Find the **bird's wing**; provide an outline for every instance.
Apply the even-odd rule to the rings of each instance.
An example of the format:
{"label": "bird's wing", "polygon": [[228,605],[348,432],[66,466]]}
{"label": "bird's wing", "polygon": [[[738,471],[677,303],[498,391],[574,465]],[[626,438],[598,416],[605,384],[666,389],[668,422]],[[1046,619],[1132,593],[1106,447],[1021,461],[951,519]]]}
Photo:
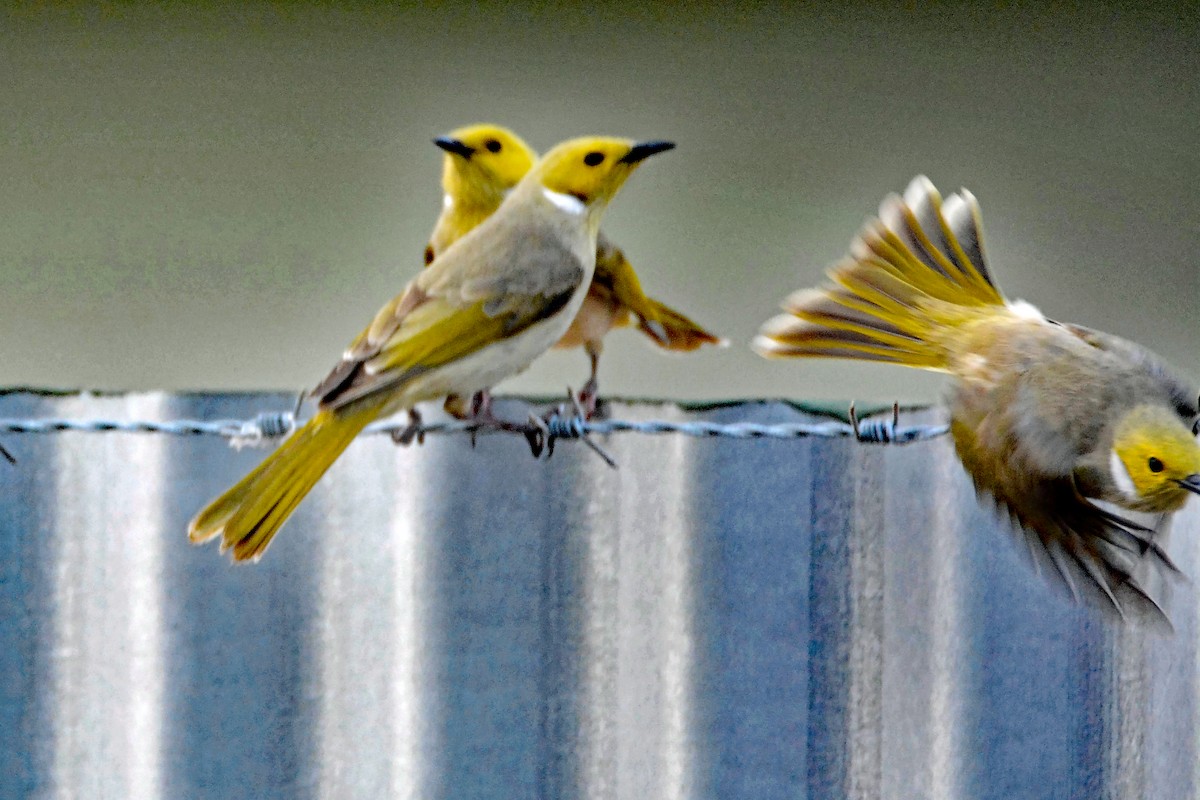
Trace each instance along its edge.
{"label": "bird's wing", "polygon": [[718,344],[721,340],[681,313],[645,294],[636,273],[622,251],[601,232],[598,242],[593,290],[599,288],[611,295],[618,305],[632,312],[637,318],[639,329],[663,349],[678,351],[691,351],[705,344]]}
{"label": "bird's wing", "polygon": [[1138,575],[1146,559],[1163,572],[1178,573],[1177,568],[1155,541],[1155,531],[1104,509],[1083,497],[1071,479],[1029,482],[1022,489],[1025,493],[1019,503],[1004,503],[1031,544],[1036,543],[1075,599],[1115,613],[1123,619],[1169,628],[1169,620],[1156,601],[1139,582]]}
{"label": "bird's wing", "polygon": [[1013,403],[998,403],[991,413],[975,417],[969,427],[961,416],[954,421],[954,438],[960,458],[981,493],[991,497],[1023,534],[1036,561],[1051,565],[1073,597],[1126,618],[1132,617],[1159,626],[1169,626],[1166,616],[1138,581],[1137,574],[1145,558],[1169,572],[1177,571],[1166,555],[1154,542],[1154,531],[1107,511],[1081,495],[1075,482],[1072,465],[1048,458],[1050,451],[1019,432]]}
{"label": "bird's wing", "polygon": [[1116,336],[1082,326],[1066,323],[1057,323],[1092,347],[1111,354],[1139,368],[1156,383],[1160,385],[1179,414],[1191,426],[1200,414],[1197,388],[1183,381],[1169,365],[1155,354],[1132,342]]}
{"label": "bird's wing", "polygon": [[356,338],[339,363],[311,393],[325,406],[338,407],[375,392],[391,389],[414,376],[462,358],[516,334],[562,310],[586,275],[585,265],[562,240],[535,227],[511,232],[497,230],[492,236],[473,236],[483,225],[446,251],[401,293],[379,311],[372,323]]}
{"label": "bird's wing", "polygon": [[596,265],[591,290],[609,296],[618,307],[635,315],[641,327],[659,343],[665,346],[668,340],[653,303],[644,293],[638,277],[622,251],[601,232],[598,237],[596,256]]}
{"label": "bird's wing", "polygon": [[446,298],[452,302],[497,301],[509,296],[553,296],[578,286],[586,273],[580,255],[589,249],[587,237],[581,225],[568,227],[540,217],[535,213],[522,214],[520,208],[506,206],[458,239],[425,270],[415,278],[415,284],[428,294]]}

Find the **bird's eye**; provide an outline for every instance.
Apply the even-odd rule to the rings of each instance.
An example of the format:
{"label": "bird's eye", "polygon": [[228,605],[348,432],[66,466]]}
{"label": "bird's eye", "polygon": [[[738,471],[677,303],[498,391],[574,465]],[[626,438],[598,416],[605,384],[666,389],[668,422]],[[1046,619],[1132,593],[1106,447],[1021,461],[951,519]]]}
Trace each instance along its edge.
{"label": "bird's eye", "polygon": [[502,147],[501,143],[494,139],[488,139],[485,143],[484,147],[491,153],[497,153],[501,151]]}
{"label": "bird's eye", "polygon": [[1192,432],[1193,436],[1200,435],[1200,418],[1197,418],[1192,427]]}
{"label": "bird's eye", "polygon": [[584,163],[589,166],[595,167],[603,162],[605,157],[603,153],[594,151],[587,154],[584,158]]}
{"label": "bird's eye", "polygon": [[1155,457],[1150,457],[1148,460],[1148,467],[1151,472],[1156,473],[1163,472],[1164,466],[1161,460]]}

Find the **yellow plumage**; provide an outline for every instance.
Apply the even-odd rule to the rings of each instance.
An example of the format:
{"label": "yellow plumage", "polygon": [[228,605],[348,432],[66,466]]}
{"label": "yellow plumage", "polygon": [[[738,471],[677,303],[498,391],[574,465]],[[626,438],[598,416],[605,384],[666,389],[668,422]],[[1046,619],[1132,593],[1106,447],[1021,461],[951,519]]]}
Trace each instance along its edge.
{"label": "yellow plumage", "polygon": [[[591,378],[583,394],[594,398],[598,364],[605,334],[615,328],[637,324],[639,330],[660,348],[673,351],[691,351],[705,344],[717,344],[723,341],[686,316],[644,293],[637,275],[621,249],[601,235],[598,240],[595,272],[586,298],[568,330],[554,347],[560,349],[583,347],[592,361]],[[499,126],[483,124],[464,127],[434,140],[446,153],[443,170],[444,206],[431,235],[425,258],[427,265],[456,240],[476,226],[499,206],[503,196],[537,158],[531,148],[515,133]]]}
{"label": "yellow plumage", "polygon": [[826,285],[794,293],[782,304],[786,313],[766,321],[753,345],[766,357],[838,357],[890,363],[950,373],[954,379],[949,401],[952,434],[958,456],[980,492],[994,499],[1042,550],[1075,596],[1090,590],[1089,597],[1123,614],[1131,604],[1161,618],[1161,611],[1141,587],[1135,574],[1143,557],[1168,572],[1174,569],[1147,529],[1095,505],[1094,498],[1135,510],[1165,513],[1179,509],[1190,494],[1200,492],[1200,447],[1193,436],[1199,411],[1194,387],[1185,386],[1153,353],[1111,335],[1050,321],[1028,303],[1006,301],[991,279],[984,256],[979,209],[974,197],[964,190],[944,200],[928,180],[918,176],[902,197],[889,196],[851,244],[849,256],[829,270]]}
{"label": "yellow plumage", "polygon": [[378,417],[382,404],[378,402],[344,411],[321,410],[244,478],[211,503],[189,525],[189,539],[198,544],[218,534],[222,535],[221,550],[231,549],[236,561],[258,558],[298,504],[364,427]]}
{"label": "yellow plumage", "polygon": [[498,210],[461,238],[382,309],[345,352],[342,359],[311,394],[318,399],[318,412],[260,465],[196,516],[188,530],[194,543],[220,537],[223,549],[232,549],[235,560],[259,558],[292,511],[360,431],[378,416],[411,409],[417,403],[451,394],[468,395],[520,371],[561,337],[583,300],[593,272],[597,233],[603,210],[641,160],[674,146],[666,142],[636,143],[626,140],[593,137],[569,141],[555,148],[514,188]]}

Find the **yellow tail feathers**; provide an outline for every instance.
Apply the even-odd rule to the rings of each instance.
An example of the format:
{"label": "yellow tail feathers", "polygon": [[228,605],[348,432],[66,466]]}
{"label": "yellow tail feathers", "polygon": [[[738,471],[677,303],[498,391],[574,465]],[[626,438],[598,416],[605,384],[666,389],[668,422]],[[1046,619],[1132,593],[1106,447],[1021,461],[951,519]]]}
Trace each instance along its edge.
{"label": "yellow tail feathers", "polygon": [[360,431],[379,415],[379,404],[333,411],[324,409],[294,433],[256,468],[197,515],[189,526],[189,537],[195,544],[219,535],[222,537],[221,550],[232,548],[234,560],[256,559],[261,556],[274,536],[295,508]]}
{"label": "yellow tail feathers", "polygon": [[690,319],[677,311],[651,298],[646,298],[646,308],[639,320],[639,329],[659,346],[667,350],[685,352],[694,350],[705,344],[723,344],[724,340],[712,334]]}
{"label": "yellow tail feathers", "polygon": [[1005,299],[993,283],[984,259],[979,206],[966,189],[943,200],[933,185],[922,175],[911,182],[902,198],[891,194],[881,205],[878,218],[868,221],[851,245],[849,257],[831,268],[827,285],[794,293],[783,304],[786,313],[766,321],[752,346],[761,354],[770,357],[796,356],[854,358],[945,371],[948,355],[941,333],[971,318],[1006,307]]}

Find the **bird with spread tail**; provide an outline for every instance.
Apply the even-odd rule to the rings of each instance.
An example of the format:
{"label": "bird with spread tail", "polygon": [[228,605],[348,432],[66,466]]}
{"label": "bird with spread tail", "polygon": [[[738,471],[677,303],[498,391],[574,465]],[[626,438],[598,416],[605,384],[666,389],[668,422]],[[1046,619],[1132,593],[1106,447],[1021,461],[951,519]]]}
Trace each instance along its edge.
{"label": "bird with spread tail", "polygon": [[318,412],[253,471],[200,512],[189,524],[189,538],[196,543],[220,536],[222,549],[232,549],[234,560],[258,559],[296,506],[361,430],[374,419],[450,394],[468,396],[522,370],[563,336],[584,301],[594,270],[597,236],[603,212],[624,182],[644,159],[672,148],[673,143],[593,137],[571,140],[554,148],[525,175],[495,212],[451,246],[380,310],[368,327],[355,339],[329,375],[310,394],[318,400]]}
{"label": "bird with spread tail", "polygon": [[1139,568],[1148,563],[1159,574],[1179,572],[1153,538],[1156,531],[1096,504],[1101,500],[1132,511],[1166,514],[1180,509],[1191,494],[1200,493],[1197,393],[1150,351],[1113,335],[1048,319],[1028,302],[1006,300],[994,282],[984,254],[979,205],[966,189],[944,199],[924,176],[913,179],[903,196],[890,195],[852,243],[848,257],[831,268],[825,285],[792,294],[782,305],[786,312],[767,321],[752,345],[764,357],[817,357],[859,359],[946,372],[954,377],[949,397],[950,428],[957,453],[979,492],[994,499],[1026,535],[1031,551],[1049,561],[1077,602],[1080,596],[1125,618],[1131,609],[1143,620],[1167,620],[1140,578]]}
{"label": "bird with spread tail", "polygon": [[[678,311],[644,294],[638,276],[623,252],[601,232],[598,237],[595,272],[582,306],[555,348],[583,347],[590,360],[590,377],[578,395],[589,416],[595,411],[598,389],[598,367],[605,335],[613,329],[634,324],[649,340],[666,351],[693,351],[706,344],[726,343]],[[444,202],[424,254],[426,265],[431,263],[454,242],[493,213],[536,160],[536,153],[513,131],[490,123],[462,127],[434,140],[435,144],[444,151],[442,179]],[[446,406],[452,413],[463,414],[461,402],[453,397]]]}

